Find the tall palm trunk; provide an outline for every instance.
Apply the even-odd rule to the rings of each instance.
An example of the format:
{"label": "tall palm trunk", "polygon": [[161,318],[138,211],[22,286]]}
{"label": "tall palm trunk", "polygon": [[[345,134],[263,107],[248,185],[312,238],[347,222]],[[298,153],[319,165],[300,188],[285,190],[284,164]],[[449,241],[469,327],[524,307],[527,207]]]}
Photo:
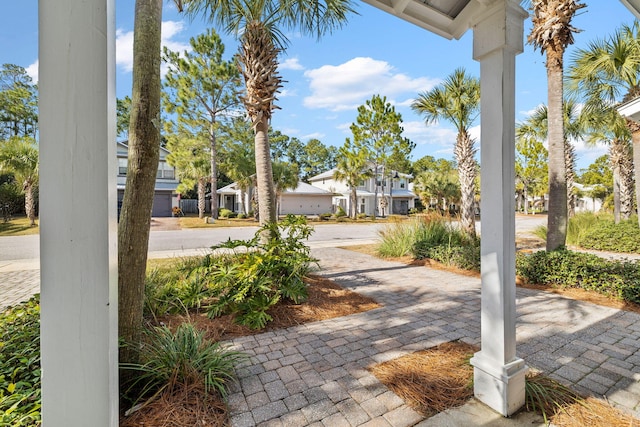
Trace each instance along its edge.
{"label": "tall palm trunk", "polygon": [[[206,206],[205,207],[206,201],[206,184],[204,178],[200,177],[197,182],[198,205],[199,217],[200,219],[204,218],[205,214]],[[212,201],[214,197],[212,193]]]}
{"label": "tall palm trunk", "polygon": [[264,24],[258,21],[252,21],[247,24],[242,38],[239,58],[240,70],[244,78],[246,86],[246,96],[243,100],[255,132],[255,145],[256,177],[258,198],[259,220],[261,225],[276,221],[275,194],[268,136],[268,127],[272,112],[275,107],[276,94],[281,86],[281,79],[277,71],[277,59],[279,51],[275,46],[269,32],[265,29]]}
{"label": "tall palm trunk", "polygon": [[576,158],[575,147],[570,142],[565,140],[564,144],[565,156],[566,177],[567,193],[567,212],[568,218],[574,217],[577,201],[577,196],[575,186],[575,170]]}
{"label": "tall palm trunk", "polygon": [[633,164],[631,158],[631,154],[628,145],[622,140],[617,138],[612,140],[609,152],[609,157],[612,168],[614,185],[613,189],[614,203],[614,219],[617,224],[622,219],[629,219],[632,212],[633,198],[632,178],[633,170]]}
{"label": "tall palm trunk", "polygon": [[[636,204],[638,207],[638,212],[640,212],[640,124],[627,119],[627,125],[632,133],[633,157],[633,161],[635,173],[635,182]],[[640,225],[640,215],[638,215],[638,220]]]}
{"label": "tall palm trunk", "polygon": [[255,151],[256,171],[257,197],[259,216],[260,225],[276,221],[275,196],[272,167],[270,155],[270,149],[267,132],[268,127],[264,120],[259,122],[255,126]]}
{"label": "tall palm trunk", "polygon": [[474,203],[476,170],[474,141],[466,131],[458,132],[454,153],[458,167],[461,195],[461,226],[472,237],[476,237],[475,222],[475,216],[473,208]]}
{"label": "tall palm trunk", "polygon": [[351,189],[350,199],[350,210],[349,208],[351,218],[356,219],[357,217],[357,189],[354,185]]}
{"label": "tall palm trunk", "polygon": [[30,222],[30,226],[35,226],[35,220],[36,216],[35,211],[35,207],[34,186],[31,180],[26,180],[23,186],[23,190],[25,194],[25,211],[28,217]]}
{"label": "tall palm trunk", "polygon": [[553,45],[547,46],[548,112],[548,135],[549,147],[548,151],[549,159],[548,171],[549,177],[549,202],[546,251],[552,251],[565,246],[568,220],[567,215],[567,187],[565,153],[563,101],[563,48]]}
{"label": "tall palm trunk", "polygon": [[162,0],[136,0],[135,11],[132,105],[129,133],[129,153],[126,185],[118,230],[118,289],[119,335],[128,345],[120,348],[120,362],[135,362],[138,357],[139,344],[141,340],[145,277],[152,206],[159,158],[160,136],[159,128],[160,116],[160,96],[161,92],[160,77]]}

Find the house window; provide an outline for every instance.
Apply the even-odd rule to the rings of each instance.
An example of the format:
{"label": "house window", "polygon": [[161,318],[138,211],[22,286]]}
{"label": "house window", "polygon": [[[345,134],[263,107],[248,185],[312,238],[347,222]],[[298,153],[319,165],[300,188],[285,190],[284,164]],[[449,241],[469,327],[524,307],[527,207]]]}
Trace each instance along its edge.
{"label": "house window", "polygon": [[175,173],[174,168],[169,165],[165,162],[161,161],[162,162],[159,162],[157,174],[157,178],[166,179],[174,179],[175,175]]}
{"label": "house window", "polygon": [[127,172],[127,158],[118,158],[118,175],[126,176]]}

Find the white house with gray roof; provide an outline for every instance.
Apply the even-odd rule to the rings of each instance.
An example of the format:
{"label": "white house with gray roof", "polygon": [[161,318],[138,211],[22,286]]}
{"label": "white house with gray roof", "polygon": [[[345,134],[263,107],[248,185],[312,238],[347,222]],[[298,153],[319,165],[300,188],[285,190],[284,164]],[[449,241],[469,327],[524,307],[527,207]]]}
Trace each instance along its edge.
{"label": "white house with gray roof", "polygon": [[[409,188],[409,181],[413,176],[393,170],[387,173],[380,167],[376,178],[363,178],[357,188],[357,207],[356,212],[372,216],[385,216],[389,214],[396,214],[405,215],[415,207],[415,201],[417,197]],[[336,167],[309,179],[310,183],[315,187],[321,188],[335,194],[333,200],[334,210],[340,207],[346,212],[350,212],[351,194],[351,189],[345,181],[335,179]],[[378,205],[376,210],[375,201],[376,186],[377,190]]]}
{"label": "white house with gray roof", "polygon": [[[278,202],[278,215],[285,215],[290,214],[299,215],[319,215],[325,213],[332,213],[333,204],[333,193],[327,190],[300,181],[295,189],[287,189],[280,196]],[[219,201],[219,206],[230,210],[237,213],[248,213],[251,209],[251,199],[254,193],[253,187],[248,188],[245,192],[242,192],[239,186],[235,182],[217,190]]]}

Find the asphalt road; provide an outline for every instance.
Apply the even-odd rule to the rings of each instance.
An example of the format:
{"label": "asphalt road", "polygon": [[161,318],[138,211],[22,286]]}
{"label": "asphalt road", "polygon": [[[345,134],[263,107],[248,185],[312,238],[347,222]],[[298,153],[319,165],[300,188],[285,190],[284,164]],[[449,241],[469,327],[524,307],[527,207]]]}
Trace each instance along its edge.
{"label": "asphalt road", "polygon": [[[166,231],[152,231],[150,235],[149,252],[176,251],[194,249],[205,249],[229,239],[250,239],[258,228],[254,227],[225,227],[227,228],[203,229],[189,229]],[[348,244],[368,243],[378,237],[378,231],[384,227],[385,223],[379,222],[368,224],[318,224],[308,243],[312,246],[336,246]],[[29,236],[8,236],[0,237],[0,260],[39,259],[39,236],[34,234]],[[546,225],[546,215],[516,215],[516,233],[528,233],[540,225]]]}

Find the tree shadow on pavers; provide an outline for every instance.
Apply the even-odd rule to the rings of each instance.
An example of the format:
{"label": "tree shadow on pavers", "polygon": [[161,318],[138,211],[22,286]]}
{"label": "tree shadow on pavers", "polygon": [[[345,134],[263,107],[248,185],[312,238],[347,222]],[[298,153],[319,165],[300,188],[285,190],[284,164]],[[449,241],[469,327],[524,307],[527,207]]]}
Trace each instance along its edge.
{"label": "tree shadow on pavers", "polygon": [[640,314],[575,300],[548,292],[526,289],[518,289],[517,320],[517,355],[523,358],[528,365],[565,384],[582,394],[606,398],[615,405],[634,411],[637,417],[640,403],[640,384],[637,380],[640,376]]}
{"label": "tree shadow on pavers", "polygon": [[[404,270],[414,268],[422,268],[410,265],[393,265],[395,266],[383,267],[379,267],[366,269],[356,270],[347,270],[343,272],[327,273],[322,275],[325,277],[331,278],[347,274],[354,275],[359,275],[370,273],[391,271],[398,270]],[[322,268],[319,270],[322,271]]]}

